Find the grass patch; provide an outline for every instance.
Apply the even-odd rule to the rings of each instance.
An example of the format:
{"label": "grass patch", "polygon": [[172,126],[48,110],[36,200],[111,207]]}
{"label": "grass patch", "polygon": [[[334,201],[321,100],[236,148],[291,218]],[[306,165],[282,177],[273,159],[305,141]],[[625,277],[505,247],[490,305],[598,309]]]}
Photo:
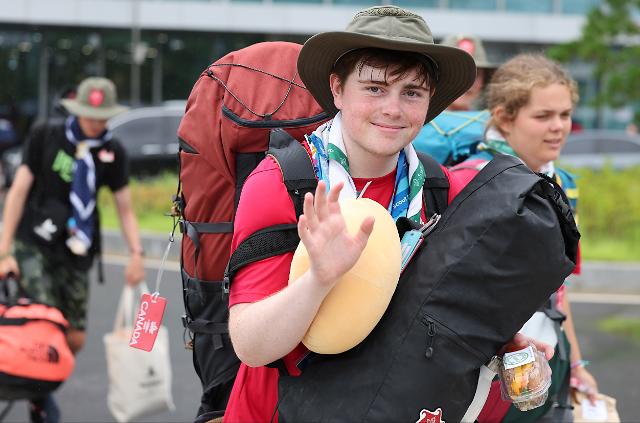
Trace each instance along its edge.
{"label": "grass patch", "polygon": [[583,236],[582,243],[583,258],[587,260],[640,261],[640,166],[631,167],[623,170],[615,170],[609,165],[600,170],[582,169],[573,169],[580,192],[578,204],[579,227]]}
{"label": "grass patch", "polygon": [[586,261],[612,261],[627,262],[640,261],[640,241],[636,241],[631,239],[622,239],[611,237],[590,238],[583,233],[583,237],[581,242],[582,250],[582,259]]}
{"label": "grass patch", "polygon": [[[140,179],[131,179],[129,186],[131,191],[133,207],[136,214],[141,231],[150,232],[167,233],[171,232],[173,219],[164,215],[170,211],[172,196],[176,193],[177,183],[177,175],[172,173],[166,173],[156,177]],[[98,198],[102,227],[109,229],[119,229],[119,222],[112,195],[108,189],[101,189]]]}
{"label": "grass patch", "polygon": [[598,328],[603,331],[621,336],[634,342],[640,343],[640,319],[636,319],[615,317],[609,317],[598,322]]}

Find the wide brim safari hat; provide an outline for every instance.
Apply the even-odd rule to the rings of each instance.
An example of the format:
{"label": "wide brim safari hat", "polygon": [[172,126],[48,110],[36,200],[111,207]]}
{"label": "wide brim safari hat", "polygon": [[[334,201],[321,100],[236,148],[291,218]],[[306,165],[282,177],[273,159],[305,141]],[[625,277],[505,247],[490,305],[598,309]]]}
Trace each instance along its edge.
{"label": "wide brim safari hat", "polygon": [[300,76],[305,85],[325,111],[332,115],[339,111],[335,106],[329,83],[329,77],[337,60],[345,54],[356,49],[369,48],[376,48],[417,53],[427,56],[434,65],[436,74],[435,93],[431,99],[425,123],[430,121],[444,110],[458,97],[468,90],[475,80],[476,66],[472,57],[467,53],[457,48],[434,44],[432,33],[422,17],[404,9],[394,6],[376,6],[357,13],[345,31],[320,33],[307,40],[300,53],[297,65]]}
{"label": "wide brim safari hat", "polygon": [[459,48],[470,54],[473,58],[476,64],[477,68],[492,70],[495,70],[498,66],[498,64],[489,61],[482,41],[476,36],[464,34],[452,34],[445,37],[440,44],[446,46]]}
{"label": "wide brim safari hat", "polygon": [[91,77],[82,81],[78,87],[76,97],[71,99],[63,99],[59,101],[65,109],[72,115],[94,119],[103,120],[107,120],[129,109],[117,103],[117,96],[115,86],[111,80],[100,77]]}

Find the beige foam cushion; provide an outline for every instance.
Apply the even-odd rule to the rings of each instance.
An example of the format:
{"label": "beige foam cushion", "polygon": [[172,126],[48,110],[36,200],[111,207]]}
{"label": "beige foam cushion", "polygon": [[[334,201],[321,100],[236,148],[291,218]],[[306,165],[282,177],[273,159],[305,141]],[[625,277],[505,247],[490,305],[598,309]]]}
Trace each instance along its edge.
{"label": "beige foam cushion", "polygon": [[[325,299],[302,342],[309,350],[324,354],[335,354],[349,350],[361,342],[371,332],[386,310],[397,285],[400,275],[401,253],[400,241],[394,221],[386,209],[374,201],[367,199],[350,199],[341,202],[341,209],[346,221],[348,232],[352,235],[356,233],[365,217],[374,216],[375,220],[374,229],[362,254],[355,266],[340,279]],[[292,260],[289,283],[294,281],[309,269],[309,258],[303,243],[301,241]]]}

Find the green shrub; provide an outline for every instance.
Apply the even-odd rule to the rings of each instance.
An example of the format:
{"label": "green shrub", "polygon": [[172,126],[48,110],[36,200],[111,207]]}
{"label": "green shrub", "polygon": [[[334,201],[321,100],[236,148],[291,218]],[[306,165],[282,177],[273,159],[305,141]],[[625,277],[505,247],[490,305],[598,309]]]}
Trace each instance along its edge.
{"label": "green shrub", "polygon": [[602,170],[578,169],[571,170],[577,177],[577,182],[580,192],[578,207],[579,225],[583,237],[582,242],[583,257],[588,260],[640,260],[640,166],[615,171],[611,166],[606,166]]}
{"label": "green shrub", "polygon": [[[166,173],[159,176],[140,180],[132,179],[129,185],[131,191],[132,203],[142,231],[169,233],[172,228],[172,218],[165,216],[170,212],[172,196],[176,194],[177,182],[177,175],[172,173]],[[113,198],[108,189],[102,189],[99,193],[98,203],[103,227],[111,229],[119,227],[118,219]]]}

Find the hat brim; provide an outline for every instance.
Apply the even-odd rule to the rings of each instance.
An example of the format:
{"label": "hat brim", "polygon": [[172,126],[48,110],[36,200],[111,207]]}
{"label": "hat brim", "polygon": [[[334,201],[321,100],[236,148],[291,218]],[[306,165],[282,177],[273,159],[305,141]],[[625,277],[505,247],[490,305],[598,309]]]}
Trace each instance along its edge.
{"label": "hat brim", "polygon": [[364,48],[375,48],[420,53],[428,56],[437,64],[439,78],[436,84],[435,94],[431,99],[425,122],[429,122],[444,110],[457,98],[468,90],[474,82],[476,74],[476,65],[471,55],[458,48],[432,44],[422,43],[402,37],[388,38],[349,32],[328,32],[318,34],[310,38],[304,45],[298,58],[297,67],[301,79],[317,101],[329,115],[334,115],[339,111],[335,106],[329,83],[329,76],[336,61],[344,54],[352,50]]}
{"label": "hat brim", "polygon": [[62,99],[60,102],[70,114],[81,117],[85,117],[93,119],[104,120],[108,120],[113,117],[130,109],[126,106],[116,105],[106,108],[100,108],[92,107],[82,104],[75,99]]}

